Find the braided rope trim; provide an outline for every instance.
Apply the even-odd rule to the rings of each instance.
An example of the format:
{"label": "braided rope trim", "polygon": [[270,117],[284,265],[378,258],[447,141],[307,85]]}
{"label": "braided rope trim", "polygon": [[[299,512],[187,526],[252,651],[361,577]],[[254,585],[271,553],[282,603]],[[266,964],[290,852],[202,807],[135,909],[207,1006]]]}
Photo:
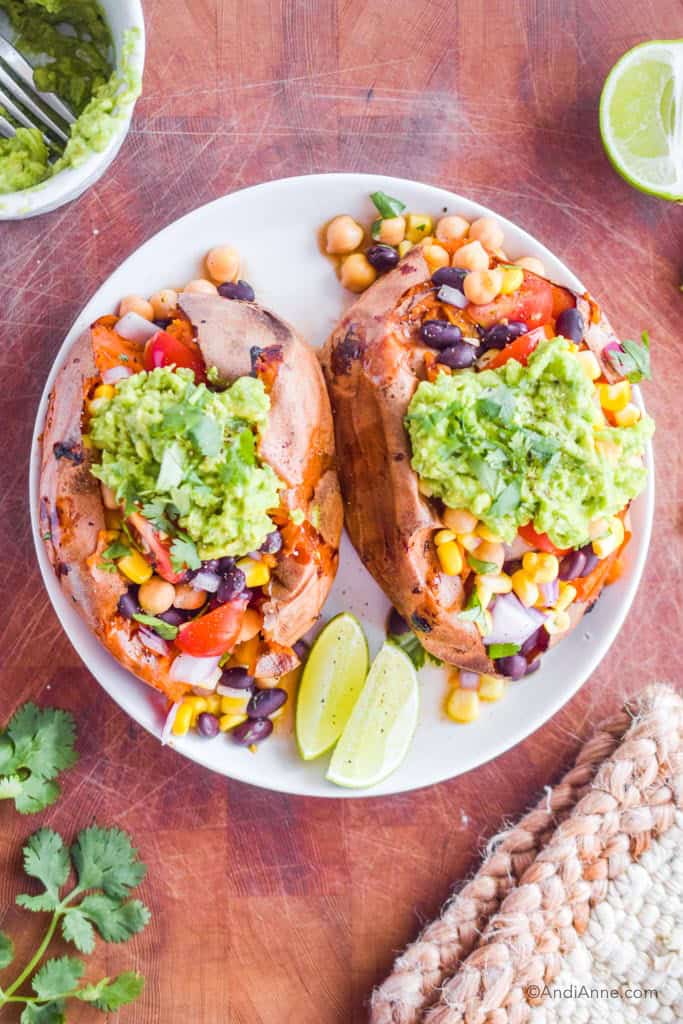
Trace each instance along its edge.
{"label": "braided rope trim", "polygon": [[[563,869],[545,875],[537,863],[555,841],[566,844],[556,852],[566,857],[568,848],[580,846],[582,858],[572,860],[573,872],[582,867],[574,882],[586,898],[581,906],[585,925],[589,900],[599,899],[608,881],[599,833],[575,834],[574,814],[580,807],[582,819],[589,813],[582,801],[596,802],[595,792],[603,790],[606,781],[621,795],[624,811],[642,807],[644,794],[659,810],[655,827],[663,829],[672,817],[671,792],[658,781],[664,762],[651,755],[660,751],[653,737],[660,737],[663,750],[680,752],[680,724],[683,713],[683,703],[668,687],[649,687],[637,700],[626,704],[620,713],[601,725],[580,751],[574,766],[517,826],[489,844],[490,852],[477,874],[446,904],[439,917],[424,929],[419,938],[396,960],[393,971],[371,998],[370,1024],[443,1024],[458,1020],[487,1020],[487,1024],[499,1024],[497,1017],[485,1017],[508,996],[513,979],[512,962],[522,955],[517,937],[503,958],[506,969],[496,968],[497,985],[490,985],[489,959],[480,950],[497,945],[492,935],[518,935],[515,923],[521,916],[528,924],[530,903],[514,908],[515,888],[521,883],[535,887],[553,877],[562,883],[563,910],[572,911],[567,902]],[[611,829],[630,828],[646,821],[650,828],[640,827],[632,852],[635,857],[646,847],[654,826],[652,816],[644,813],[639,821],[627,819],[620,825],[613,792],[609,790],[588,815],[596,828],[611,805]],[[486,927],[483,942],[475,955],[485,958],[471,969],[465,986],[463,970],[455,975],[456,967],[474,951]],[[554,973],[559,969],[561,942],[548,937],[549,949],[539,951],[536,966],[552,953]],[[625,865],[630,843],[624,844],[610,852],[612,874]],[[583,879],[583,864],[592,847],[595,858],[587,872],[601,877]],[[483,1016],[477,1011],[477,1001],[482,999],[482,976],[487,978]],[[644,734],[645,748],[633,747],[635,729]],[[511,915],[511,922],[497,920],[500,911]],[[608,771],[618,750],[618,770]],[[573,928],[573,911],[562,928]],[[532,979],[518,983],[515,997]],[[506,1010],[501,1022],[526,1019],[507,1016]],[[471,1015],[462,1017],[463,998]],[[653,783],[645,781],[654,770]],[[506,905],[510,895],[512,910]],[[530,913],[538,915],[540,906]]]}

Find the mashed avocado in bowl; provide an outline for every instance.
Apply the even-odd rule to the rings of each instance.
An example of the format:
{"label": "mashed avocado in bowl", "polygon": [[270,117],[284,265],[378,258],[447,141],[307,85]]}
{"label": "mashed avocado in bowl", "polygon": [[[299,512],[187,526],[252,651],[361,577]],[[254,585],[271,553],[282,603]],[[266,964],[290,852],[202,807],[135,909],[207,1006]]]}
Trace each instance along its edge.
{"label": "mashed avocado in bowl", "polygon": [[[49,149],[38,129],[18,127],[13,138],[0,138],[0,196],[18,193],[51,183],[60,172],[82,168],[93,156],[104,153],[125,129],[135,101],[141,90],[141,15],[138,2],[102,5],[95,0],[0,0],[0,29],[34,67],[34,80],[37,90],[55,92],[77,115],[64,152],[59,155]],[[104,6],[112,8],[113,19],[121,25],[121,15],[127,7],[139,14],[139,25],[133,20],[114,36]],[[85,179],[82,187],[77,185],[66,198],[73,198],[91,182]],[[8,209],[0,198],[0,216]]]}

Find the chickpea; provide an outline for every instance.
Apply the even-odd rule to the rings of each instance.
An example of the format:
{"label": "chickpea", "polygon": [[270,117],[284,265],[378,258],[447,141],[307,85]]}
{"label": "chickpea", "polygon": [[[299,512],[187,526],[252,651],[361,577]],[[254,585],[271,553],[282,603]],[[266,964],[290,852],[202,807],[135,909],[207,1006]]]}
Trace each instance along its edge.
{"label": "chickpea", "polygon": [[380,221],[378,237],[379,242],[397,247],[405,239],[406,224],[404,216],[397,216],[390,218],[385,218]]}
{"label": "chickpea", "polygon": [[438,222],[436,228],[436,236],[437,240],[447,243],[452,243],[461,240],[466,236],[470,226],[468,221],[463,217],[456,215],[450,215],[441,218]]}
{"label": "chickpea", "polygon": [[175,312],[178,302],[178,293],[172,289],[163,289],[150,297],[150,302],[154,312],[154,319],[167,319]]}
{"label": "chickpea", "polygon": [[525,256],[519,258],[514,261],[515,265],[519,266],[528,271],[541,276],[545,276],[546,271],[544,265],[540,259],[532,256]]}
{"label": "chickpea", "polygon": [[450,256],[446,249],[437,244],[430,244],[423,247],[423,255],[432,273],[440,268],[449,266],[450,260]]}
{"label": "chickpea", "polygon": [[472,222],[469,232],[470,239],[480,241],[484,248],[490,252],[497,250],[503,245],[504,239],[504,233],[502,228],[498,222],[493,218],[487,217],[482,217]]}
{"label": "chickpea", "polygon": [[211,294],[217,294],[217,289],[215,285],[207,280],[203,279],[195,279],[187,284],[183,290],[188,293]]}
{"label": "chickpea", "polygon": [[210,276],[219,283],[233,282],[238,279],[240,270],[240,255],[236,248],[230,245],[212,248],[206,256],[206,267]]}
{"label": "chickpea", "polygon": [[128,295],[121,300],[119,307],[119,317],[123,317],[130,312],[134,313],[151,322],[154,318],[154,310],[152,305],[149,301],[138,295]]}
{"label": "chickpea", "polygon": [[138,592],[138,601],[143,611],[151,615],[159,615],[169,610],[173,604],[176,594],[175,587],[170,583],[154,575],[141,585]]}
{"label": "chickpea", "polygon": [[262,620],[260,615],[254,608],[248,608],[245,612],[242,621],[239,635],[236,643],[242,643],[250,640],[258,634],[261,628]]}
{"label": "chickpea", "polygon": [[483,541],[476,549],[475,555],[478,560],[495,564],[498,573],[501,571],[504,563],[505,553],[503,544],[493,542]]}
{"label": "chickpea", "polygon": [[491,302],[500,294],[504,279],[503,271],[497,269],[470,272],[464,279],[463,288],[465,295],[472,304],[483,305]]}
{"label": "chickpea", "polygon": [[334,218],[328,225],[326,235],[326,251],[331,254],[345,254],[353,252],[362,243],[364,234],[363,229],[350,215],[341,215]]}
{"label": "chickpea", "polygon": [[479,241],[475,240],[467,243],[457,249],[452,258],[452,266],[470,271],[484,270],[488,269],[489,263],[489,256]]}
{"label": "chickpea", "polygon": [[351,291],[358,293],[363,291],[373,283],[377,276],[377,271],[369,262],[365,255],[361,253],[352,253],[343,263],[340,276],[342,285]]}
{"label": "chickpea", "polygon": [[189,584],[181,583],[175,586],[175,594],[173,604],[176,608],[187,610],[194,610],[198,609],[204,605],[207,595],[205,591],[192,588]]}

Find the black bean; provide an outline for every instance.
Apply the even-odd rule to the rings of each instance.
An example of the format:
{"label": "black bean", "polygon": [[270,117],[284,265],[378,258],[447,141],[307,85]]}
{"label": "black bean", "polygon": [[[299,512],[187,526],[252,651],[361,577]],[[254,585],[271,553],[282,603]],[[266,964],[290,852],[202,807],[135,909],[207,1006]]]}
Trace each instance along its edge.
{"label": "black bean", "polygon": [[520,650],[520,655],[527,655],[536,651],[541,652],[547,649],[549,641],[549,635],[544,626],[541,626],[525,641]]}
{"label": "black bean", "polygon": [[247,706],[247,715],[253,719],[259,719],[264,717],[268,717],[284,705],[287,699],[287,692],[283,689],[276,687],[274,688],[259,690],[252,696]]}
{"label": "black bean", "polygon": [[586,562],[583,568],[583,576],[587,576],[597,567],[599,560],[598,556],[594,553],[591,542],[582,548],[581,550],[584,554],[586,558]]}
{"label": "black bean", "polygon": [[503,570],[507,575],[511,576],[517,571],[522,568],[522,559],[512,559],[505,562],[503,566]]}
{"label": "black bean", "polygon": [[477,349],[466,342],[459,342],[458,344],[450,346],[440,352],[436,362],[454,369],[462,369],[471,366],[475,361],[477,354]]}
{"label": "black bean", "polygon": [[155,325],[160,329],[165,330],[172,322],[172,318],[158,318],[153,321]]}
{"label": "black bean", "polygon": [[583,338],[585,326],[585,322],[582,314],[577,308],[573,307],[563,311],[556,320],[556,333],[574,342],[580,342]]}
{"label": "black bean", "polygon": [[527,662],[525,657],[520,654],[516,654],[497,659],[494,662],[497,672],[512,679],[518,679],[525,675],[527,668]]}
{"label": "black bean", "polygon": [[268,534],[259,550],[264,553],[275,554],[281,550],[283,543],[282,536],[278,530],[275,530]]}
{"label": "black bean", "polygon": [[247,301],[254,301],[255,297],[254,291],[250,284],[242,279],[235,282],[227,282],[218,286],[218,291],[221,296],[227,299]]}
{"label": "black bean", "polygon": [[173,607],[157,616],[159,618],[170,625],[178,626],[187,621],[189,616],[186,611]]}
{"label": "black bean", "polygon": [[511,321],[506,324],[502,323],[496,324],[484,332],[483,339],[484,349],[501,349],[521,335],[528,332],[527,324],[517,321]]}
{"label": "black bean", "polygon": [[244,572],[236,566],[232,566],[223,576],[216,593],[216,599],[219,604],[223,604],[234,599],[244,592],[246,584],[246,578]]}
{"label": "black bean", "polygon": [[433,319],[424,322],[420,328],[420,338],[423,343],[434,349],[445,349],[461,341],[462,333],[460,328],[446,320],[441,320]]}
{"label": "black bean", "polygon": [[567,553],[561,560],[559,570],[559,579],[565,581],[569,581],[583,576],[587,559],[584,550],[577,550]]}
{"label": "black bean", "polygon": [[390,635],[400,636],[410,632],[410,626],[395,608],[392,608],[388,622],[388,631]]}
{"label": "black bean", "polygon": [[308,643],[304,640],[300,638],[293,646],[293,650],[302,663],[307,659],[310,649]]}
{"label": "black bean", "polygon": [[382,273],[391,269],[397,265],[399,261],[399,255],[396,249],[389,245],[383,244],[377,244],[370,247],[366,250],[366,257],[370,263],[378,272]]}
{"label": "black bean", "polygon": [[246,720],[232,730],[232,736],[235,742],[241,745],[248,746],[259,742],[267,738],[273,732],[273,724],[271,720],[267,718],[257,718]]}
{"label": "black bean", "polygon": [[130,587],[120,598],[118,602],[118,613],[127,619],[132,619],[133,615],[141,613],[141,608],[137,600],[137,587]]}
{"label": "black bean", "polygon": [[219,684],[237,689],[250,689],[254,683],[254,679],[248,672],[246,668],[240,667],[232,667],[223,669]]}
{"label": "black bean", "polygon": [[445,285],[462,291],[464,280],[468,273],[466,270],[453,267],[443,267],[436,270],[433,274],[431,279],[433,284],[439,287]]}
{"label": "black bean", "polygon": [[219,725],[218,718],[214,715],[203,711],[198,717],[197,722],[198,730],[202,736],[209,738],[213,738],[218,735],[219,729]]}
{"label": "black bean", "polygon": [[235,558],[230,556],[226,556],[218,559],[218,571],[223,574],[227,573],[230,570],[235,566]]}

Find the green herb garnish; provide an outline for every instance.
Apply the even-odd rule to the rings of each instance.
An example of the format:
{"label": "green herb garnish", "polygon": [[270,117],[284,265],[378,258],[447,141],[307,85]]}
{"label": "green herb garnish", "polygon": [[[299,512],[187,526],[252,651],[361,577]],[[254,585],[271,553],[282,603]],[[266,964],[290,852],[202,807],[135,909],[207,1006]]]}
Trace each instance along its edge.
{"label": "green herb garnish", "polygon": [[131,553],[130,547],[119,540],[114,540],[107,548],[102,551],[102,559],[98,565],[99,568],[109,572],[116,571],[115,559],[123,557]]}
{"label": "green herb garnish", "polygon": [[382,218],[392,218],[400,215],[406,209],[406,205],[396,198],[392,197],[381,191],[378,191],[371,194],[370,198],[378,211]]}
{"label": "green herb garnish", "polygon": [[417,671],[427,665],[441,666],[441,660],[430,654],[424,647],[415,633],[410,631],[400,635],[390,634],[387,639],[402,650],[410,659]]}
{"label": "green herb garnish", "polygon": [[75,728],[73,718],[67,711],[51,708],[42,709],[28,702],[14,714],[5,731],[0,733],[0,799],[13,799],[17,810],[23,814],[39,812],[54,803],[61,791],[56,781],[59,773],[74,765],[78,757],[74,749]]}
{"label": "green herb garnish", "polygon": [[186,568],[193,570],[201,568],[201,560],[198,554],[196,546],[193,541],[185,537],[176,537],[171,546],[171,561],[174,571],[179,572]]}
{"label": "green herb garnish", "polygon": [[467,555],[467,559],[470,566],[478,575],[485,575],[498,574],[498,564],[491,562],[477,559],[473,554],[469,553]]}
{"label": "green herb garnish", "polygon": [[137,613],[132,616],[136,621],[151,628],[163,638],[167,640],[172,640],[178,635],[178,627],[168,623],[158,617],[142,613]]}
{"label": "green herb garnish", "polygon": [[486,513],[486,516],[492,518],[505,515],[517,509],[521,501],[521,490],[519,481],[513,479],[501,492],[496,498]]}
{"label": "green herb garnish", "polygon": [[609,349],[606,354],[609,362],[618,373],[633,383],[646,379],[651,379],[650,349],[650,342],[648,332],[643,330],[641,337],[642,344],[632,340],[624,340],[621,344],[621,349]]}
{"label": "green herb garnish", "polygon": [[473,591],[465,607],[458,615],[459,619],[466,622],[472,622],[483,627],[486,627],[486,619],[485,610],[482,606],[476,591]]}
{"label": "green herb garnish", "polygon": [[519,652],[520,648],[520,645],[512,643],[504,643],[502,644],[492,644],[487,647],[487,652],[490,659],[494,660],[513,655]]}

